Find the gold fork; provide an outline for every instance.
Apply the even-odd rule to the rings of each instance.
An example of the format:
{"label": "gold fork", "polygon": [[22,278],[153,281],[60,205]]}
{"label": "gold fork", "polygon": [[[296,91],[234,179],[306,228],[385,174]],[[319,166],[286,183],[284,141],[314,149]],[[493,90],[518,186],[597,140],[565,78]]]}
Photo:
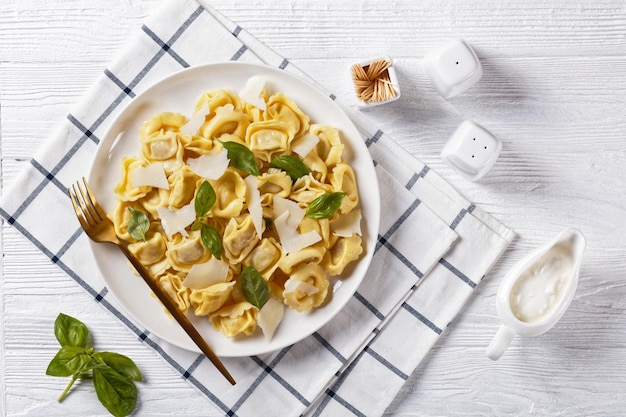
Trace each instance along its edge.
{"label": "gold fork", "polygon": [[177,307],[173,300],[159,287],[149,272],[128,249],[128,242],[118,238],[113,224],[95,198],[84,176],[82,180],[84,186],[78,182],[72,185],[68,190],[75,212],[82,227],[86,233],[93,241],[101,243],[105,242],[117,245],[128,259],[156,296],[201,350],[232,385],[236,383],[221,361],[190,321]]}

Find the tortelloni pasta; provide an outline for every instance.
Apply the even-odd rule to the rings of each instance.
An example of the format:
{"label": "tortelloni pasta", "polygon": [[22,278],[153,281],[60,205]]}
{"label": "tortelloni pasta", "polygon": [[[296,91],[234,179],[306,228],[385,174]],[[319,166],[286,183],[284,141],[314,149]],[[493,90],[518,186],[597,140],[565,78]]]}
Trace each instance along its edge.
{"label": "tortelloni pasta", "polygon": [[[284,307],[302,314],[325,305],[335,280],[339,279],[347,266],[360,258],[363,252],[360,231],[359,194],[354,170],[345,159],[341,132],[332,126],[316,124],[288,97],[281,93],[270,94],[264,89],[258,92],[258,102],[221,88],[203,93],[192,108],[195,114],[160,113],[145,122],[138,133],[140,154],[122,159],[120,180],[114,191],[118,205],[109,215],[119,237],[129,242],[129,249],[154,276],[155,280],[175,302],[180,310],[204,317],[226,337],[240,337],[266,331],[267,319],[260,320],[268,296],[280,301]],[[296,143],[309,142],[305,150]],[[250,275],[258,280],[249,286]],[[276,317],[275,311],[264,316]]]}

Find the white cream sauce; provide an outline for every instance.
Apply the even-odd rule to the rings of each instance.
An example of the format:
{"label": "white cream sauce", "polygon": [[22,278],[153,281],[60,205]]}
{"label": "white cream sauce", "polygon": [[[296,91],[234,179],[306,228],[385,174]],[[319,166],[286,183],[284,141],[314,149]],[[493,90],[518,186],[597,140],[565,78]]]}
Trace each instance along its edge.
{"label": "white cream sauce", "polygon": [[558,244],[545,254],[529,268],[521,274],[513,286],[510,297],[510,303],[511,309],[515,316],[522,321],[531,323],[539,321],[548,316],[562,300],[568,285],[572,277],[574,260],[570,249]]}

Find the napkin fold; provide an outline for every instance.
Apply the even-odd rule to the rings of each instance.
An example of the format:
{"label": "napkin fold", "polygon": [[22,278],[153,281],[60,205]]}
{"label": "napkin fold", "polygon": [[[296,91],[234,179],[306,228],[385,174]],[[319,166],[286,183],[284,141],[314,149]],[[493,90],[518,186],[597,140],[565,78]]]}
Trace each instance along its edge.
{"label": "napkin fold", "polygon": [[[215,62],[237,61],[270,65],[308,79],[307,75],[205,3],[191,0],[169,0],[143,26],[45,144],[0,201],[0,214],[66,273],[92,297],[160,355],[219,410],[229,416],[266,415],[297,416],[380,415],[463,306],[470,295],[512,240],[514,233],[458,193],[435,172],[397,146],[395,142],[351,107],[343,107],[359,130],[375,162],[381,192],[382,210],[381,226],[372,263],[361,286],[338,315],[330,323],[302,341],[278,351],[249,358],[224,358],[224,363],[239,383],[231,387],[204,356],[178,348],[159,339],[128,317],[106,287],[97,270],[86,237],[77,222],[66,193],[67,187],[86,173],[102,134],[129,101],[155,82],[185,67]],[[46,219],[46,227],[41,227],[42,218]]]}

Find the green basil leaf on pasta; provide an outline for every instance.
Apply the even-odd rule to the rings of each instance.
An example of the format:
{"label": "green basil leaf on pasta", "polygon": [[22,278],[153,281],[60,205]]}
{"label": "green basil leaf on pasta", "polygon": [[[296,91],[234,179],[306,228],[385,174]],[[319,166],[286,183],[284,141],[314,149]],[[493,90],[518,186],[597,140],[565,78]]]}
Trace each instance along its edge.
{"label": "green basil leaf on pasta", "polygon": [[196,216],[198,220],[202,220],[207,217],[209,213],[216,201],[216,194],[211,184],[207,181],[203,181],[196,194],[194,202],[194,207]]}
{"label": "green basil leaf on pasta", "polygon": [[210,251],[213,256],[219,260],[221,260],[221,256],[223,248],[222,240],[220,235],[218,231],[212,226],[206,224],[202,224],[201,233],[201,240],[205,247]]}
{"label": "green basil leaf on pasta", "polygon": [[242,291],[246,300],[258,308],[261,309],[269,299],[270,295],[267,283],[260,273],[252,266],[247,266],[243,271],[240,278]]}
{"label": "green basil leaf on pasta", "polygon": [[142,211],[134,209],[132,207],[128,207],[131,216],[128,223],[128,231],[130,236],[134,239],[140,241],[145,240],[146,234],[150,226],[150,222],[146,214]]}
{"label": "green basil leaf on pasta", "polygon": [[300,178],[309,174],[309,170],[301,159],[295,156],[291,155],[281,155],[270,162],[270,167],[279,169],[285,171],[294,182],[299,178]]}
{"label": "green basil leaf on pasta", "polygon": [[347,194],[343,192],[333,192],[331,193],[326,193],[319,196],[310,203],[306,210],[306,216],[313,219],[326,219],[332,217],[340,207],[343,199]]}
{"label": "green basil leaf on pasta", "polygon": [[221,142],[224,147],[227,151],[227,155],[231,165],[240,170],[255,176],[259,176],[260,172],[253,153],[245,146],[236,142],[228,141],[226,142]]}

